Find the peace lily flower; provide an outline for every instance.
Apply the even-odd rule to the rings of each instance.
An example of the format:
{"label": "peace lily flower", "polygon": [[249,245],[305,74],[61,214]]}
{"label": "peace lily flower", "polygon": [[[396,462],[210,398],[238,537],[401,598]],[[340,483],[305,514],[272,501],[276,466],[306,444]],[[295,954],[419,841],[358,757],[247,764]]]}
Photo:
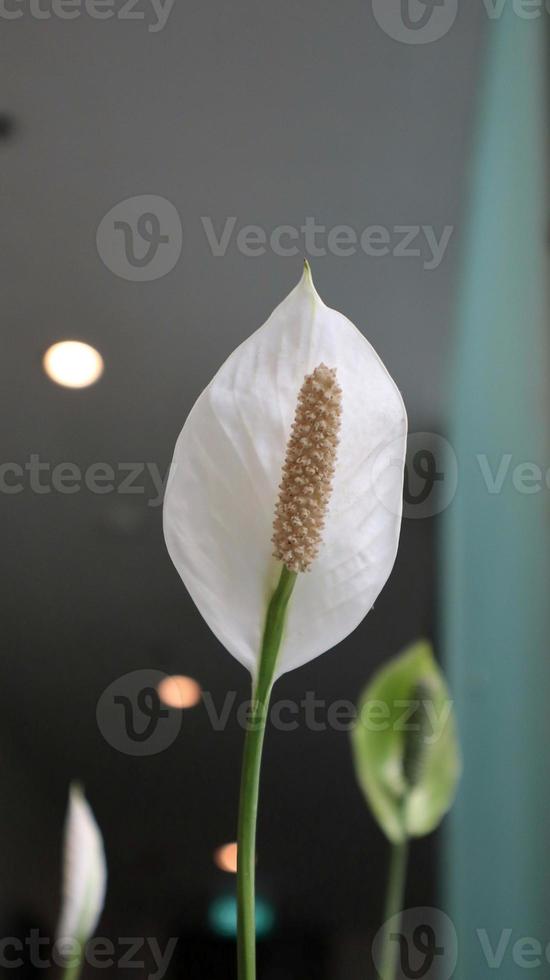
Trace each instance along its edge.
{"label": "peace lily flower", "polygon": [[399,538],[407,420],[401,394],[371,345],[348,319],[325,305],[315,290],[307,262],[301,281],[264,324],[229,357],[196,402],[177,441],[164,504],[164,532],[169,553],[198,609],[223,646],[251,672],[256,709],[245,741],[238,836],[239,980],[253,980],[255,973],[254,934],[255,827],[261,755],[267,706],[274,681],[284,672],[299,667],[334,646],[355,629],[372,606],[393,568]]}
{"label": "peace lily flower", "polygon": [[68,964],[65,970],[65,980],[75,980],[80,972],[85,944],[94,932],[103,908],[106,890],[107,872],[102,836],[91,809],[80,787],[72,783],[69,794],[69,804],[64,833],[63,864],[63,901],[57,931],[58,941],[70,951],[67,955]]}
{"label": "peace lily flower", "polygon": [[[265,324],[233,352],[195,403],[177,442],[164,504],[164,528],[168,551],[198,609],[219,640],[256,678],[267,602],[274,591],[282,566],[272,554],[273,522],[282,469],[298,396],[306,376],[322,365],[334,370],[341,393],[341,419],[332,488],[319,550],[306,575],[301,575],[287,619],[285,637],[275,668],[275,677],[302,665],[336,645],[356,628],[375,602],[394,565],[400,528],[403,472],[407,424],[405,408],[398,389],[368,341],[345,316],[327,307],[316,293],[307,265],[300,283],[276,309]],[[305,491],[315,482],[315,473],[303,475]]]}

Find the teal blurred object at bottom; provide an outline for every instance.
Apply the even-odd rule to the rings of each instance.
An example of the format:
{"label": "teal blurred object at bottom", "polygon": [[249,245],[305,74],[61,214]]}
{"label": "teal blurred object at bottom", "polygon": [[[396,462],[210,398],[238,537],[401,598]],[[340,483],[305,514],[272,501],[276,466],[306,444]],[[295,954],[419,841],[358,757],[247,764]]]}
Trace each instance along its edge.
{"label": "teal blurred object at bottom", "polygon": [[[235,895],[224,895],[213,900],[209,907],[208,914],[208,920],[211,930],[217,935],[224,938],[237,938],[237,903]],[[256,935],[258,939],[265,938],[273,931],[276,920],[275,910],[265,899],[256,898],[255,910],[256,914]]]}

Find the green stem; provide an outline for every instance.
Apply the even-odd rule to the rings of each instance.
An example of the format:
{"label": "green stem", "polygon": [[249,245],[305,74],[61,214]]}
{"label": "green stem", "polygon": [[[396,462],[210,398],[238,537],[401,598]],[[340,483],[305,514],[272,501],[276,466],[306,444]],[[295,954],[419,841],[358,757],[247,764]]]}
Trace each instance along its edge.
{"label": "green stem", "polygon": [[77,965],[71,965],[66,967],[63,972],[62,980],[78,980],[81,972],[82,967],[82,963],[78,963]]}
{"label": "green stem", "polygon": [[388,924],[390,920],[401,913],[403,909],[409,842],[407,838],[402,842],[392,844],[384,916],[384,933],[381,976],[381,980],[395,980],[398,952],[399,948],[395,938],[395,933],[399,931],[399,923],[394,921],[390,928]]}
{"label": "green stem", "polygon": [[255,980],[256,975],[255,936],[255,876],[256,830],[261,759],[269,703],[277,658],[282,640],[287,608],[297,575],[283,566],[278,584],[269,604],[265,624],[257,679],[253,699],[251,715],[245,736],[240,793],[238,829],[238,862],[237,885],[238,924],[238,980]]}
{"label": "green stem", "polygon": [[80,955],[76,958],[72,959],[65,967],[62,974],[62,980],[79,980],[83,964],[85,944],[80,944]]}

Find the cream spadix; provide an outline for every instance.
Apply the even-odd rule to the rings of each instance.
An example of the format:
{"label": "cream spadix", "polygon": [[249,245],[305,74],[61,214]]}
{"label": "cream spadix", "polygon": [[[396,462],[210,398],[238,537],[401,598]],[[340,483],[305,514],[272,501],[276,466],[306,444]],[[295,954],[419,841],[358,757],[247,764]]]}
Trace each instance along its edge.
{"label": "cream spadix", "polygon": [[287,448],[274,523],[273,543],[275,548],[273,556],[283,562],[290,571],[296,572],[309,570],[318,553],[326,513],[332,489],[341,412],[341,391],[336,380],[336,371],[321,364],[305,379],[300,392],[294,421]]}
{"label": "cream spadix", "polygon": [[[327,466],[325,496],[313,501],[326,505],[318,523],[319,534],[305,541],[311,561],[301,562],[299,551],[286,549],[290,570],[310,569],[296,581],[274,677],[309,661],[338,643],[358,625],[374,603],[393,567],[399,538],[407,423],[405,408],[398,389],[368,341],[345,316],[327,307],[316,292],[307,265],[302,280],[259,329],[233,352],[195,403],[178,439],[164,502],[164,534],[172,560],[205,620],[225,647],[256,676],[266,609],[278,580],[285,551],[284,533],[293,549],[300,548],[300,526],[314,530],[314,516],[295,513],[297,535],[289,534],[292,512],[285,508],[284,478],[293,451],[294,423],[303,424],[295,413],[308,408],[298,398],[309,376],[331,395],[328,400],[336,411],[325,419],[337,444],[330,460],[304,459],[304,467]],[[328,443],[312,450],[326,452]]]}

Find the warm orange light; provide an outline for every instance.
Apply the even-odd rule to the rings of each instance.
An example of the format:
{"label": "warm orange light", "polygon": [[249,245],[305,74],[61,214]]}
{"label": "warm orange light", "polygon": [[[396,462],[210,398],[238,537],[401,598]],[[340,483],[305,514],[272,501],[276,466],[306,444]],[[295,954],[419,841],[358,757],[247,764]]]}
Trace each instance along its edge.
{"label": "warm orange light", "polygon": [[43,360],[44,370],[53,381],[60,385],[75,388],[81,388],[86,387],[96,382],[103,372],[104,364],[101,354],[94,348],[88,344],[77,341],[62,341],[51,346],[44,355]]}
{"label": "warm orange light", "polygon": [[237,873],[237,843],[233,842],[219,847],[214,853],[214,863],[222,870],[229,873]]}
{"label": "warm orange light", "polygon": [[158,694],[161,701],[169,707],[179,709],[185,709],[193,707],[199,703],[201,698],[201,687],[193,678],[181,675],[174,675],[164,678],[158,685]]}

